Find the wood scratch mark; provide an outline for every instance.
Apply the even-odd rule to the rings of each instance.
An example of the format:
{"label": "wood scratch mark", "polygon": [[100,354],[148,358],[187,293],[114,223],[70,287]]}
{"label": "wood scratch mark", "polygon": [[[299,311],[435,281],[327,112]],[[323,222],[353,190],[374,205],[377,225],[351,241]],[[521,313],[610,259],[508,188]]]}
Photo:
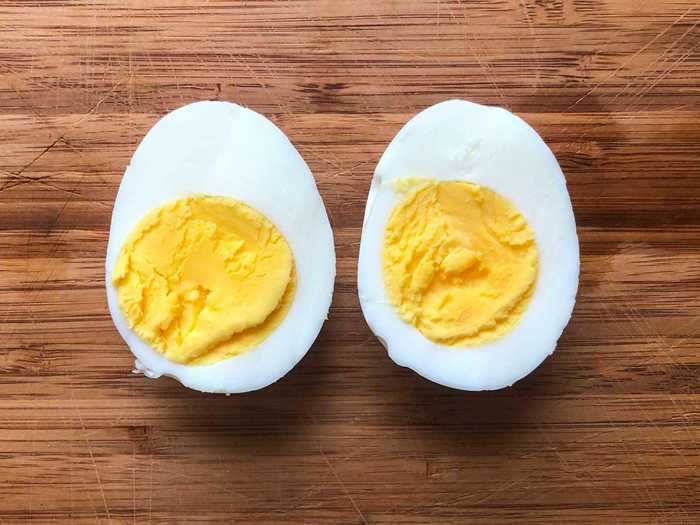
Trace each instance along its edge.
{"label": "wood scratch mark", "polygon": [[534,67],[535,73],[535,77],[536,87],[539,88],[541,84],[540,79],[541,76],[540,67],[538,67],[539,59],[539,54],[537,51],[537,44],[540,42],[535,32],[534,27],[529,12],[529,7],[525,0],[519,0],[522,7],[524,16],[532,39],[532,49],[533,55],[536,55],[537,62]]}
{"label": "wood scratch mark", "polygon": [[472,494],[466,494],[458,497],[446,502],[440,502],[435,505],[437,506],[443,507],[446,506],[452,506],[465,503],[471,506],[479,505],[484,503],[503,493],[508,491],[522,484],[532,477],[533,473],[528,473],[528,474],[498,485],[498,487],[477,499],[472,499],[476,495]]}
{"label": "wood scratch mark", "polygon": [[[625,433],[619,433],[620,437],[616,440],[625,450],[626,463],[630,463],[634,470],[646,493],[650,502],[652,498],[646,483],[643,482],[645,481],[641,476],[638,466],[632,458],[632,454],[624,439]],[[603,417],[607,420],[611,427],[614,427],[615,425],[610,417],[608,407],[598,402],[593,398],[592,402],[602,410]],[[637,483],[632,484],[637,496],[641,498],[641,494],[639,490],[639,484]]]}
{"label": "wood scratch mark", "polygon": [[[32,160],[17,172],[11,175],[17,178],[26,170],[30,167],[53,148],[60,142],[68,147],[76,153],[75,149],[66,138],[63,132],[59,137],[50,144]],[[113,86],[111,90],[88,109],[89,110],[70,126],[74,127],[81,123],[98,109],[102,103],[108,99],[118,88],[121,84],[121,81]],[[35,178],[25,178],[25,182],[38,182],[50,176]],[[7,183],[0,188],[0,192],[23,183],[13,184],[7,187],[9,183]],[[76,197],[81,195],[79,193],[73,192],[57,187],[52,188],[69,193],[75,193]],[[36,113],[34,115],[36,118],[46,120],[46,118]],[[47,124],[50,128],[55,129],[55,126]]]}
{"label": "wood scratch mark", "polygon": [[685,429],[691,437],[691,439],[697,442],[699,437],[698,433],[694,431],[694,426],[688,420],[688,414],[683,407],[679,407],[675,400],[674,396],[669,394],[668,398],[671,402],[678,412],[679,420],[683,425]]}
{"label": "wood scratch mark", "polygon": [[355,501],[355,500],[340,477],[335,469],[332,465],[324,451],[319,447],[319,451],[325,463],[349,500],[360,518],[365,525],[369,525],[369,523]]}
{"label": "wood scratch mark", "polygon": [[88,451],[94,470],[96,478],[100,491],[105,512],[109,523],[112,523],[111,515],[108,507],[104,489],[99,472],[99,470],[92,449],[91,442],[88,437],[85,424],[79,409],[75,412],[77,412],[83,433],[83,437],[88,449]]}
{"label": "wood scratch mark", "polygon": [[[33,424],[34,423],[31,435],[31,457],[34,458],[36,457],[36,443],[38,427],[38,421],[35,417]],[[29,495],[29,521],[32,521],[33,507],[35,493],[33,489]],[[32,389],[32,399],[35,404],[36,402],[38,388],[37,383],[35,382]]]}
{"label": "wood scratch mark", "polygon": [[[27,170],[60,142],[63,140],[63,136],[60,136],[46,147],[28,163],[26,164],[16,172],[9,175],[16,179],[24,180],[26,182],[32,182],[41,180],[41,178],[36,178],[22,177],[23,172]],[[15,186],[23,184],[21,183],[9,185],[12,184],[8,181],[0,188],[0,192]]]}
{"label": "wood scratch mark", "polygon": [[[60,135],[61,134],[51,122],[49,118],[39,113],[35,107],[32,105],[27,109],[33,118],[40,122],[40,124]],[[10,82],[10,86],[20,101],[25,98],[25,94],[22,88],[18,88],[13,82]],[[0,67],[5,68],[12,73],[14,70],[0,63]],[[49,92],[52,90],[52,86],[47,86],[45,91]],[[23,88],[27,85],[32,85],[28,81]]]}
{"label": "wood scratch mark", "polygon": [[[641,471],[636,463],[637,462],[632,461],[633,468],[634,468],[639,480],[644,481],[645,489],[648,498],[650,503],[659,503],[661,499],[659,495],[652,485],[648,483],[649,477],[643,477]],[[634,402],[634,406],[642,412],[649,423],[651,423],[651,421],[639,402]],[[658,429],[657,425],[651,425],[656,427]],[[623,444],[628,451],[627,447]]]}
{"label": "wood scratch mark", "polygon": [[150,454],[149,469],[150,472],[149,477],[149,525],[152,521],[152,514],[153,492],[153,455],[152,450]]}
{"label": "wood scratch mark", "polygon": [[277,97],[272,92],[267,84],[263,82],[259,75],[251,68],[249,64],[232,53],[228,54],[232,60],[247,70],[252,79],[261,87],[266,94],[272,104],[278,107],[280,113],[284,115],[288,114],[287,108],[284,108]]}
{"label": "wood scratch mark", "polygon": [[[563,467],[565,471],[569,471],[566,473],[571,473],[575,474],[575,469],[572,468],[569,463],[559,451],[558,447],[554,446],[550,436],[550,433],[545,429],[543,424],[538,425],[540,433],[544,439],[549,445],[550,450],[556,455],[558,460]],[[589,484],[585,484],[585,489],[594,500],[598,498]]]}
{"label": "wood scratch mark", "polygon": [[[84,477],[81,477],[80,480],[85,493],[88,497],[90,504],[91,510],[93,511],[95,519],[95,523],[100,523],[100,519],[92,496],[92,491],[90,491],[88,487]],[[74,391],[74,385],[72,377],[69,381],[70,388],[69,389],[71,404],[71,408],[73,413],[79,414],[79,410],[75,404]],[[71,438],[71,454],[73,449],[73,441]],[[70,472],[72,476],[73,466],[71,462],[71,468]],[[83,424],[83,436],[87,434],[84,431],[85,427]]]}
{"label": "wood scratch mark", "polygon": [[176,91],[179,97],[180,101],[182,101],[183,97],[177,69],[173,64],[172,58],[168,55],[167,59],[170,65],[169,73],[173,74],[173,78],[175,81]]}
{"label": "wood scratch mark", "polygon": [[[275,73],[268,62],[269,61],[264,60],[261,55],[257,53],[253,53],[253,55],[268,73],[268,79],[269,79],[276,83],[279,83],[280,79],[279,75]],[[294,112],[288,98],[284,99],[278,95],[278,98],[285,104],[277,104],[284,107],[284,113],[287,114]]]}
{"label": "wood scratch mark", "polygon": [[671,345],[666,344],[663,338],[659,337],[653,342],[656,350],[656,354],[644,362],[639,365],[645,367],[654,362],[658,362],[661,357],[666,357],[677,367],[682,368],[692,375],[693,371],[684,364],[674,360],[671,353],[680,346],[691,340],[700,332],[700,327],[692,332],[689,336]]}
{"label": "wood scratch mark", "polygon": [[12,174],[8,174],[8,180],[0,188],[0,192],[6,191],[15,188],[22,186],[26,184],[35,183],[40,183],[44,179],[49,177],[48,175],[40,177],[35,178]]}
{"label": "wood scratch mark", "polygon": [[[25,302],[24,307],[27,317],[31,320],[32,325],[36,325],[36,319],[32,310],[32,306],[41,292],[46,286],[60,266],[53,264],[44,278],[36,281],[36,285],[32,287],[32,296]],[[68,205],[72,200],[74,196],[69,196],[50,224],[46,229],[45,236],[49,237],[57,225],[61,217]],[[55,243],[48,257],[51,260],[59,248],[59,243]],[[5,337],[13,335],[18,328],[15,328],[4,334]],[[24,271],[29,271],[28,261]]]}
{"label": "wood scratch mark", "polygon": [[[11,175],[12,177],[16,179],[15,183],[7,183],[0,188],[0,192],[21,186],[34,183],[74,197],[83,197],[82,194],[73,190],[66,189],[51,183],[44,181],[50,178],[54,175],[47,175],[35,178],[23,176]],[[110,207],[99,201],[91,201],[102,206]]]}
{"label": "wood scratch mark", "polygon": [[[624,93],[626,93],[628,88],[634,84],[643,74],[646,79],[648,77],[647,72],[651,70],[651,68],[663,60],[665,62],[665,57],[668,53],[672,53],[676,48],[677,44],[681,42],[686,36],[700,24],[700,19],[698,21],[667,47],[664,52],[659,55],[653,60],[637,75],[628,82],[612,99],[609,103],[612,103]],[[632,106],[629,104],[627,110]]]}
{"label": "wood scratch mark", "polygon": [[136,443],[132,441],[132,459],[133,463],[132,472],[132,508],[133,524],[136,525],[137,521],[136,520],[136,471],[137,467],[136,452]]}
{"label": "wood scratch mark", "polygon": [[627,108],[631,108],[636,102],[640,100],[651,90],[685,62],[694,51],[697,43],[682,55],[674,62],[654,80],[645,87],[644,87],[631,96],[630,102]]}
{"label": "wood scratch mark", "polygon": [[124,81],[122,80],[115,83],[112,87],[109,92],[99,99],[96,103],[92,105],[84,115],[71,126],[74,127],[86,120],[89,116],[96,112],[102,104],[116,92],[118,88],[122,85]]}
{"label": "wood scratch mark", "polygon": [[[666,62],[666,55],[670,53],[671,55],[675,51],[678,44],[685,39],[686,36],[692,32],[693,32],[700,22],[700,20],[698,20],[679,37],[674,40],[671,44],[667,46],[664,52],[655,57],[645,68],[633,81],[637,79],[643,73],[649,70],[659,62],[664,63]],[[699,3],[694,7],[697,7],[700,3]]]}
{"label": "wood scratch mark", "polygon": [[371,161],[361,161],[347,168],[339,170],[331,175],[331,177],[336,178],[342,175],[351,175],[359,168],[368,164]]}
{"label": "wood scratch mark", "polygon": [[641,48],[629,57],[619,66],[606,77],[594,85],[590,90],[563,111],[570,111],[599,88],[601,85],[615,77],[622,69],[628,65],[638,56],[651,46],[660,38],[681,21],[692,11],[697,7],[700,3],[697,3],[682,14]]}
{"label": "wood scratch mark", "polygon": [[44,150],[40,152],[37,156],[24,166],[17,172],[14,174],[17,176],[21,175],[22,173],[36,162],[53,148],[61,141],[63,140],[63,136],[61,135],[50,144],[44,148]]}
{"label": "wood scratch mark", "polygon": [[342,168],[338,160],[334,160],[327,158],[322,157],[312,149],[307,147],[297,146],[298,150],[305,155],[309,154],[318,160],[327,164],[339,171],[343,169]]}
{"label": "wood scratch mark", "polygon": [[646,343],[652,346],[656,351],[650,359],[640,364],[640,366],[645,367],[654,362],[659,360],[663,356],[667,357],[673,364],[674,366],[684,368],[689,371],[686,366],[675,361],[670,353],[677,345],[667,345],[664,337],[652,328],[646,319],[633,307],[625,302],[625,309],[623,313],[627,318],[635,327],[640,334],[651,334]]}
{"label": "wood scratch mark", "polygon": [[[167,108],[168,104],[165,102],[165,97],[162,90],[156,90],[159,103],[158,108]],[[146,59],[151,70],[155,70],[155,65],[150,52],[148,49],[144,49],[145,53]]]}
{"label": "wood scratch mark", "polygon": [[[0,68],[7,74],[16,78],[22,84],[26,87],[32,87],[42,89],[50,93],[54,88],[50,83],[45,83],[40,81],[35,78],[25,78],[22,72],[4,63],[0,63]],[[5,28],[9,31],[17,31],[16,27],[11,28],[10,27],[0,23],[0,27]],[[17,90],[14,91],[19,94]]]}
{"label": "wood scratch mark", "polygon": [[[389,74],[387,68],[380,68],[374,65],[370,65],[363,61],[356,60],[355,62],[362,62],[362,67],[370,68],[372,72],[377,74],[377,78],[383,79],[387,80],[386,86],[391,95],[400,97],[402,91],[397,80],[393,75]],[[367,40],[368,42],[377,44],[377,48],[381,48],[386,42],[382,39],[348,25],[345,29],[360,36],[363,40]],[[397,50],[392,47],[392,53],[400,52],[417,59],[421,60],[425,58],[405,50]],[[382,23],[384,18],[381,13],[375,11],[373,15],[376,20]],[[363,101],[366,113],[372,113],[365,97]],[[369,5],[375,5],[370,3]]]}
{"label": "wood scratch mark", "polygon": [[[612,36],[608,37],[605,42],[601,44],[601,48],[594,53],[597,55],[609,48],[611,44],[615,44],[619,42],[619,37],[624,31],[624,29],[615,32]],[[640,13],[647,4],[649,0],[644,0],[639,3],[636,7],[637,13]]]}
{"label": "wood scratch mark", "polygon": [[465,9],[463,14],[464,18],[464,43],[469,49],[472,55],[476,60],[488,80],[491,84],[501,100],[504,107],[511,109],[502,91],[492,75],[492,71],[489,65],[481,60],[481,56],[469,42],[469,40],[475,41],[468,29],[468,19],[467,10]]}
{"label": "wood scratch mark", "polygon": [[681,452],[675,444],[668,438],[666,433],[655,421],[649,414],[648,410],[643,405],[639,400],[635,404],[649,424],[657,430],[662,438],[666,443],[670,449],[672,449],[689,469],[693,467],[685,454]]}

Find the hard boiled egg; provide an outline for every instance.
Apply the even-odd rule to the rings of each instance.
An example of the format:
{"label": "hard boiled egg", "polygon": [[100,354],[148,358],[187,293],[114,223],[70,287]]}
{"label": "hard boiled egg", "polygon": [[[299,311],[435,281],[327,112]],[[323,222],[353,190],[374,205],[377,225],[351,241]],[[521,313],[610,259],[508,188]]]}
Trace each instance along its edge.
{"label": "hard boiled egg", "polygon": [[410,120],[388,146],[375,170],[365,211],[358,267],[358,289],[362,310],[368,324],[396,362],[439,384],[466,390],[490,390],[509,386],[535,369],[553,351],[572,313],[578,284],[579,250],[574,216],[564,176],[552,152],[529,125],[506,110],[453,99],[428,108]]}
{"label": "hard boiled egg", "polygon": [[106,263],[106,284],[109,309],[117,329],[136,358],[136,369],[150,377],[171,376],[192,389],[208,392],[236,393],[260,389],[283,377],[304,356],[316,338],[329,311],[335,276],[335,256],[332,232],[324,205],[310,170],[289,140],[271,121],[253,111],[227,102],[199,102],[177,109],[157,122],[139,145],[121,181],[112,216]]}

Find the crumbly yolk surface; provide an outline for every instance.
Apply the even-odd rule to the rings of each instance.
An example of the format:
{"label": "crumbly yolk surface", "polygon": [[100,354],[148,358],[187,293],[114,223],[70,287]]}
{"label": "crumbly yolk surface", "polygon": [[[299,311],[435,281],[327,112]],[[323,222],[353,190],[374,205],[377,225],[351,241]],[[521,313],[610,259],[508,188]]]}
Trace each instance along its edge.
{"label": "crumbly yolk surface", "polygon": [[385,285],[390,299],[402,319],[416,327],[425,337],[437,343],[453,346],[475,346],[492,341],[504,335],[516,325],[528,305],[536,283],[538,271],[538,253],[533,234],[526,220],[510,201],[490,189],[476,184],[458,181],[441,182],[421,179],[403,179],[394,188],[407,196],[392,211],[385,231],[382,258]]}
{"label": "crumbly yolk surface", "polygon": [[288,312],[295,294],[296,276],[293,254],[286,240],[274,224],[258,211],[243,203],[230,198],[207,196],[193,196],[175,201],[148,213],[135,228],[122,248],[113,273],[113,283],[117,292],[120,307],[131,328],[153,348],[174,362],[190,364],[210,364],[240,354],[257,346],[277,328]]}

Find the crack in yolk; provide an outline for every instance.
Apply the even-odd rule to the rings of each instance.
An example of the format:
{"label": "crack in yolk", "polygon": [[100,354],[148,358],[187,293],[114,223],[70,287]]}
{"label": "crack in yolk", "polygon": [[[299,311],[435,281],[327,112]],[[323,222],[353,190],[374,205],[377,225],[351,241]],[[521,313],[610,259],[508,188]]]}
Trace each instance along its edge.
{"label": "crack in yolk", "polygon": [[192,196],[175,201],[148,213],[135,228],[122,248],[116,263],[112,280],[117,292],[120,307],[130,327],[153,348],[174,362],[188,364],[211,364],[245,352],[257,346],[279,326],[291,307],[296,287],[296,273],[293,255],[287,241],[275,226],[262,214],[244,203],[228,198],[208,196]]}
{"label": "crack in yolk", "polygon": [[423,179],[404,179],[395,188],[409,194],[392,211],[385,231],[382,258],[385,284],[389,298],[403,320],[413,325],[427,338],[437,343],[453,346],[477,346],[502,337],[516,325],[530,302],[538,275],[538,253],[533,234],[523,216],[510,201],[491,190],[476,184],[458,181],[439,182]]}

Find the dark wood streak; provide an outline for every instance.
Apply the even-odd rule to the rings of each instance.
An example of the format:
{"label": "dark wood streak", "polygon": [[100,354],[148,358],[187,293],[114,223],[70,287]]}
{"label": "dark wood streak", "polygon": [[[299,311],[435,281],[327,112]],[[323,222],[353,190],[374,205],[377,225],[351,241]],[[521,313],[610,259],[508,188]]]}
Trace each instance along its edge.
{"label": "dark wood streak", "polygon": [[[700,522],[700,382],[700,168],[700,6],[693,0],[438,0],[434,1],[304,0],[195,1],[143,0],[3,1],[0,6],[0,523],[454,523],[687,524]],[[123,170],[139,140],[160,115],[190,101],[213,98],[236,101],[269,115],[290,137],[313,170],[335,229],[339,274],[330,318],[308,356],[284,380],[261,392],[226,398],[189,392],[171,380],[150,381],[129,373],[134,361],[112,325],[105,303],[103,265],[112,205]],[[393,365],[363,322],[354,282],[364,203],[372,171],[388,142],[413,113],[449,96],[509,107],[541,132],[565,170],[579,227],[582,261],[578,307],[556,353],[528,378],[505,391],[469,394],[441,388]]]}

